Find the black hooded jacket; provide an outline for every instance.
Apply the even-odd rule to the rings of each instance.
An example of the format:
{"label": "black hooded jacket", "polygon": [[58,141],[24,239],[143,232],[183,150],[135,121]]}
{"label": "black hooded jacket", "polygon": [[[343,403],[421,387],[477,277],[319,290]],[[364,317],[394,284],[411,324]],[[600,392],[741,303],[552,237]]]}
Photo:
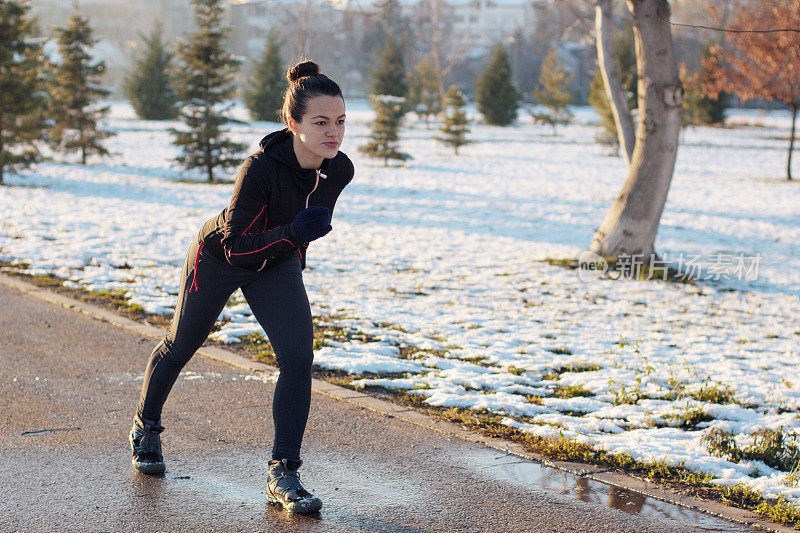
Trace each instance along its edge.
{"label": "black hooded jacket", "polygon": [[260,141],[260,149],[248,157],[239,168],[229,206],[218,215],[205,223],[200,233],[200,241],[216,258],[226,261],[232,266],[250,270],[261,270],[275,265],[298,253],[304,269],[308,243],[302,243],[290,225],[299,212],[310,206],[325,206],[333,213],[337,198],[346,185],[353,179],[354,167],[349,158],[340,150],[333,159],[324,159],[320,169],[303,169],[298,162],[292,144],[292,134],[287,128],[269,134]]}

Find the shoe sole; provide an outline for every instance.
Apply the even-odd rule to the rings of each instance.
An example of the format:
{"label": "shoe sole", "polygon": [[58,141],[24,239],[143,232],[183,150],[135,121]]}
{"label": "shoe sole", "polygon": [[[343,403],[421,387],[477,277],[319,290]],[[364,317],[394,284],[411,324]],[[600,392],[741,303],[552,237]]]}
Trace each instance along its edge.
{"label": "shoe sole", "polygon": [[150,463],[138,462],[134,460],[132,462],[134,469],[141,473],[145,474],[154,475],[163,474],[165,471],[165,463],[162,462],[158,463]]}
{"label": "shoe sole", "polygon": [[319,511],[322,507],[322,503],[319,498],[305,499],[292,502],[284,502],[276,498],[267,495],[266,499],[269,504],[277,506],[281,506],[287,511],[298,514],[309,514]]}

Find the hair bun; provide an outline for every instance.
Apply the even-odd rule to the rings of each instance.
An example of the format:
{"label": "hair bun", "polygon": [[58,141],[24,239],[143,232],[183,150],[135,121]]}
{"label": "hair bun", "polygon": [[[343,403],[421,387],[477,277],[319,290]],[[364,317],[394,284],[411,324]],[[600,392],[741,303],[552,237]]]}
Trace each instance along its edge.
{"label": "hair bun", "polygon": [[288,70],[286,76],[289,82],[294,82],[304,77],[315,75],[320,73],[320,68],[314,61],[306,60],[296,64]]}

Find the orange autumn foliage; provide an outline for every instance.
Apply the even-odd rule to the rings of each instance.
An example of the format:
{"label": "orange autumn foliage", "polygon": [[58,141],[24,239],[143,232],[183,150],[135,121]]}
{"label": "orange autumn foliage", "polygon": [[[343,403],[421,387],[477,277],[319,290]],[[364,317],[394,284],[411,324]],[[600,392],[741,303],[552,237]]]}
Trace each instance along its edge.
{"label": "orange autumn foliage", "polygon": [[[710,96],[715,96],[721,91],[735,92],[743,100],[759,98],[800,105],[800,31],[783,31],[770,33],[732,33],[729,40],[738,49],[732,52],[726,52],[717,46],[713,47],[711,56],[705,60],[706,65],[713,68],[713,81],[706,86]],[[779,0],[775,2],[756,2],[746,7],[739,8],[731,29],[742,30],[800,27],[800,0]]]}
{"label": "orange autumn foliage", "polygon": [[[718,46],[711,47],[711,56],[703,60],[703,66],[712,73],[704,87],[707,95],[715,97],[722,91],[736,94],[743,100],[760,99],[782,102],[789,106],[792,113],[792,132],[790,140],[789,162],[787,166],[787,177],[791,180],[791,160],[797,111],[800,106],[800,31],[774,31],[767,32],[729,33],[729,39],[734,49],[727,51]],[[751,1],[737,8],[731,30],[761,30],[795,28],[800,30],[800,0]]]}

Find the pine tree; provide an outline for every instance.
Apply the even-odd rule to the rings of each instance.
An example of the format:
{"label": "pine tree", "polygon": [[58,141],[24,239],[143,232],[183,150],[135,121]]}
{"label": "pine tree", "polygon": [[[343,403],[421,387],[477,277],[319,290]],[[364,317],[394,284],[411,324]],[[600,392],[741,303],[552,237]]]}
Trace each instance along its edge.
{"label": "pine tree", "polygon": [[99,78],[105,67],[104,62],[100,61],[92,63],[88,51],[96,42],[87,18],[73,13],[69,18],[66,28],[55,28],[60,58],[60,63],[53,66],[50,84],[50,99],[47,113],[53,125],[46,134],[54,149],[67,153],[80,151],[82,164],[86,164],[88,155],[107,155],[109,151],[101,144],[102,140],[112,135],[109,131],[100,129],[98,122],[108,114],[108,106],[101,107],[97,105],[97,100],[110,94],[109,90],[98,86]]}
{"label": "pine tree", "polygon": [[126,78],[124,85],[124,91],[139,118],[147,120],[165,120],[175,118],[177,114],[177,99],[170,83],[169,74],[173,54],[168,51],[162,38],[162,26],[158,22],[149,37],[141,36],[145,46],[142,55],[133,61],[133,67]]}
{"label": "pine tree", "polygon": [[371,72],[372,78],[370,89],[370,95],[377,95],[396,96],[405,99],[408,95],[408,83],[402,49],[401,49],[394,36],[390,33],[387,37],[386,43],[378,58],[378,65],[376,69]]}
{"label": "pine tree", "polygon": [[252,76],[244,90],[244,101],[253,119],[261,121],[279,121],[279,115],[283,100],[283,94],[287,87],[284,72],[283,62],[281,58],[280,48],[275,31],[271,31],[268,35],[266,47],[262,59],[254,65]]}
{"label": "pine tree", "polygon": [[479,77],[476,84],[476,99],[479,111],[483,114],[487,124],[505,126],[510,124],[516,119],[520,96],[512,81],[511,69],[507,53],[502,44],[498,44],[492,58],[484,71]]}
{"label": "pine tree", "polygon": [[634,33],[632,24],[627,20],[622,29],[614,39],[614,53],[621,79],[622,85],[628,95],[628,105],[631,110],[638,108],[638,86],[636,53],[634,41]]}
{"label": "pine tree", "polygon": [[35,142],[42,137],[44,96],[41,91],[40,74],[43,60],[41,47],[32,41],[33,21],[26,16],[30,7],[28,3],[12,1],[0,2],[0,184],[3,184],[5,169],[16,170],[27,167],[39,159],[39,152]]}
{"label": "pine tree", "polygon": [[612,148],[615,154],[619,152],[619,140],[617,133],[615,121],[609,100],[604,87],[604,81],[600,71],[598,68],[591,82],[588,100],[590,105],[594,107],[601,120],[601,132],[596,135],[595,139],[598,143],[606,145]]}
{"label": "pine tree", "polygon": [[404,99],[391,95],[370,95],[371,104],[375,112],[375,116],[372,127],[372,131],[369,144],[359,147],[359,151],[370,157],[384,159],[384,165],[388,165],[390,159],[404,161],[411,157],[407,154],[399,152],[397,146],[399,139],[398,132],[402,121],[403,113]]}
{"label": "pine tree", "polygon": [[546,123],[552,126],[554,136],[557,124],[566,124],[571,121],[572,115],[567,106],[573,100],[569,89],[575,75],[567,73],[563,65],[559,64],[556,49],[551,49],[542,65],[539,78],[540,87],[536,88],[532,95],[534,99],[547,109],[545,113],[537,113],[533,115],[537,122]]}
{"label": "pine tree", "polygon": [[470,130],[468,125],[468,121],[464,111],[465,101],[462,93],[457,87],[453,85],[448,90],[445,95],[445,119],[439,130],[443,134],[435,139],[453,148],[457,156],[459,147],[469,143],[466,137]]}
{"label": "pine tree", "polygon": [[208,182],[215,182],[214,170],[218,167],[229,168],[239,163],[238,155],[244,148],[244,144],[231,142],[226,136],[222,126],[233,121],[224,113],[232,107],[235,94],[234,77],[240,62],[224,49],[224,41],[229,30],[223,26],[223,9],[219,0],[191,0],[194,7],[197,31],[188,36],[188,41],[178,42],[177,51],[180,63],[173,83],[181,106],[179,115],[187,128],[183,130],[170,130],[175,137],[174,143],[184,152],[175,159],[188,170],[199,168],[204,169]]}
{"label": "pine tree", "polygon": [[430,116],[439,114],[442,109],[442,100],[439,89],[438,78],[433,62],[426,56],[417,64],[412,72],[409,87],[409,108],[425,120],[427,125]]}
{"label": "pine tree", "polygon": [[[709,97],[703,88],[711,82],[713,74],[707,66],[702,66],[697,72],[689,72],[682,66],[681,71],[681,78],[684,84],[683,107],[683,115],[682,119],[683,125],[722,125],[724,121],[724,112],[728,105],[729,93],[721,92],[715,97]],[[707,43],[702,54],[702,60],[705,64],[711,57],[711,45]]]}

